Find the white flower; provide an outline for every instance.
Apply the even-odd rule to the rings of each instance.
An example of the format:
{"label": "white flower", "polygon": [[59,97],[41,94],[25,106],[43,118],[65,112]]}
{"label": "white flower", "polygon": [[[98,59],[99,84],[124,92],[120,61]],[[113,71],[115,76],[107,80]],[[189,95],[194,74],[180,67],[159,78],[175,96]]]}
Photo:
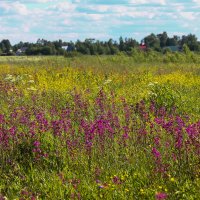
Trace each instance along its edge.
{"label": "white flower", "polygon": [[29,80],[28,83],[34,83],[34,80]]}
{"label": "white flower", "polygon": [[36,91],[38,90],[34,87],[32,86],[28,88],[27,89],[27,90],[32,91]]}
{"label": "white flower", "polygon": [[109,79],[105,81],[104,84],[108,84],[113,80]]}

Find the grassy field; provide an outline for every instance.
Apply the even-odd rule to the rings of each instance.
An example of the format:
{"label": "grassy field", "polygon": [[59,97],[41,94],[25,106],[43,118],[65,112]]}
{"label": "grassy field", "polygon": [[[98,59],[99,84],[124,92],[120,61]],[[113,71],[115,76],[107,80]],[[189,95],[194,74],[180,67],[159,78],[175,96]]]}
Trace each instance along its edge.
{"label": "grassy field", "polygon": [[119,55],[117,56],[85,56],[72,58],[56,57],[0,57],[0,199],[87,199],[170,199],[199,200],[200,194],[200,63],[184,63],[142,62],[136,62],[135,58]]}

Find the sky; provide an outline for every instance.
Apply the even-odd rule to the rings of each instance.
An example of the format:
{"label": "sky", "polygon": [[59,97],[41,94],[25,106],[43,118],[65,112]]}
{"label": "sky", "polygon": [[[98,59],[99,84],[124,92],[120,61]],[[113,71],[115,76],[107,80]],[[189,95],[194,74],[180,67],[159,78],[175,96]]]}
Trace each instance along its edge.
{"label": "sky", "polygon": [[83,40],[86,38],[93,38],[101,40],[107,40],[111,38],[118,40],[120,36],[133,38],[139,41],[149,34],[152,33],[158,34],[166,30],[169,36],[178,35],[186,35],[190,33],[195,34],[200,40],[200,0],[114,0],[0,0],[0,41],[3,39],[9,39],[13,45],[14,44],[23,41],[36,42],[38,38],[52,40],[50,41],[61,39],[64,41],[75,41],[78,39]]}

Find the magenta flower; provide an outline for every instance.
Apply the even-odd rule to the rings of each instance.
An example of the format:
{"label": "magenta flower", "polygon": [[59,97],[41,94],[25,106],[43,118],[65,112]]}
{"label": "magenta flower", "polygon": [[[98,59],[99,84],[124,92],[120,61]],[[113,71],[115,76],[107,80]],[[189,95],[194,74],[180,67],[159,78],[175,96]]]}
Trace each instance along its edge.
{"label": "magenta flower", "polygon": [[156,194],[156,200],[162,200],[167,199],[167,194],[165,193],[160,193],[162,192]]}
{"label": "magenta flower", "polygon": [[117,184],[121,184],[122,183],[119,177],[118,176],[114,176],[113,179],[113,183],[119,185]]}
{"label": "magenta flower", "polygon": [[38,141],[34,141],[33,145],[36,147],[39,147],[40,146],[40,142]]}
{"label": "magenta flower", "polygon": [[159,159],[161,156],[160,152],[154,147],[152,150],[152,152],[155,158]]}
{"label": "magenta flower", "polygon": [[154,143],[158,146],[160,145],[160,139],[157,135],[154,139]]}

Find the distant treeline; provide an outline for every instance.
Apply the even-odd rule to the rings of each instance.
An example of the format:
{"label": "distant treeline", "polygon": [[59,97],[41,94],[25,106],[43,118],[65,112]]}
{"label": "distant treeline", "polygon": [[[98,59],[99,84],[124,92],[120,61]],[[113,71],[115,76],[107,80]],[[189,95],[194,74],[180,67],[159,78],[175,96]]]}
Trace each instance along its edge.
{"label": "distant treeline", "polygon": [[[169,37],[167,33],[163,31],[163,33],[155,35],[153,33],[145,37],[140,43],[132,38],[124,38],[120,37],[118,42],[111,39],[107,41],[101,41],[93,39],[86,39],[83,41],[78,40],[75,42],[69,41],[71,42],[65,42],[61,40],[55,41],[48,41],[44,39],[38,39],[36,43],[23,42],[19,42],[19,43],[12,46],[9,40],[5,39],[0,42],[0,55],[58,55],[73,56],[81,54],[88,55],[114,55],[119,53],[124,52],[128,54],[133,53],[135,49],[145,51],[149,51],[153,50],[159,52],[165,53],[168,52],[173,51],[173,47],[178,47],[176,51],[182,51],[183,46],[187,46],[190,51],[200,52],[200,43],[195,35],[191,34],[180,37],[176,35]],[[140,48],[142,44],[144,48]]]}

